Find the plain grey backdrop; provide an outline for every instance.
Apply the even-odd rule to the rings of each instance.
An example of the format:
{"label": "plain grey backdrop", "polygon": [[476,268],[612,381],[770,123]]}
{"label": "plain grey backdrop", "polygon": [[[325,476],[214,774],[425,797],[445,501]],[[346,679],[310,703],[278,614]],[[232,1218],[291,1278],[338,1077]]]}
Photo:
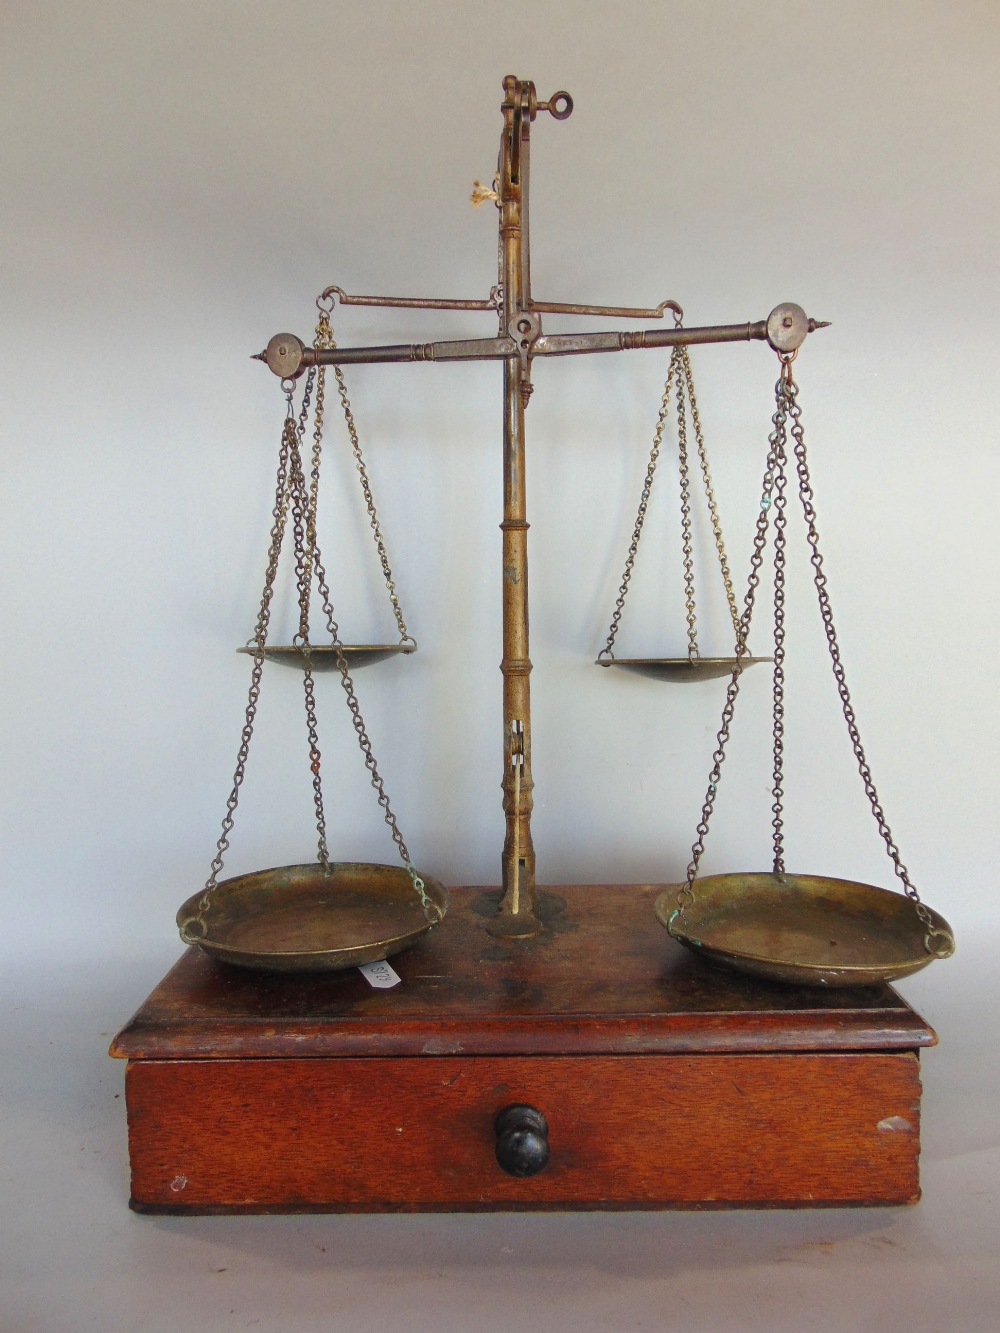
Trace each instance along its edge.
{"label": "plain grey backdrop", "polygon": [[[985,1329],[998,1297],[996,896],[998,267],[1000,10],[986,0],[721,0],[343,2],[40,3],[0,8],[3,232],[2,737],[3,766],[0,1327],[21,1333],[98,1329],[744,1329]],[[311,336],[315,295],[330,282],[351,292],[483,297],[495,281],[495,211],[469,207],[471,183],[493,177],[505,73],[574,94],[572,118],[540,121],[533,136],[533,291],[546,300],[650,305],[675,297],[692,325],[759,319],[784,299],[833,324],[808,342],[796,365],[835,612],[868,756],[899,846],[920,890],[956,927],[959,953],[900,987],[943,1038],[925,1058],[923,1201],[916,1209],[755,1214],[155,1220],[130,1216],[121,1069],[105,1057],[107,1042],[179,953],[172,914],[205,879],[232,775],[249,669],[235,650],[252,631],[262,575],[282,403],[278,383],[249,356],[282,328]],[[536,844],[543,883],[671,881],[684,871],[725,692],[720,682],[677,688],[597,670],[642,482],[667,358],[651,353],[539,363],[528,419]],[[496,366],[360,367],[347,378],[398,587],[420,653],[358,675],[358,693],[393,803],[418,863],[450,884],[497,882],[500,844],[500,399]],[[789,674],[789,867],[890,885],[893,878],[853,765],[807,580],[803,545],[796,533]],[[764,345],[695,349],[699,401],[735,570],[744,578],[777,366]],[[269,673],[228,869],[235,872],[311,857],[309,785],[296,678]],[[330,417],[323,542],[346,638],[384,638],[393,628],[342,424]],[[705,867],[722,871],[767,865],[769,764],[766,673],[748,675]],[[678,525],[666,454],[618,646],[634,656],[684,651]],[[319,691],[334,855],[387,860],[391,850],[336,688]],[[343,344],[490,334],[489,318],[346,310],[334,319]],[[710,579],[700,605],[704,652],[723,649],[726,607]],[[275,627],[288,634],[293,600],[282,583]]]}

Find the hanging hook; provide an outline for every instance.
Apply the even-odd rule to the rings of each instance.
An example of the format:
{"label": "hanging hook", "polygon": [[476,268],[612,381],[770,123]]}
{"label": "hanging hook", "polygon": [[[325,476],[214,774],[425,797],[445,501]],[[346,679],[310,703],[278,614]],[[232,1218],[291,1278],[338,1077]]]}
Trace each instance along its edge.
{"label": "hanging hook", "polygon": [[780,377],[782,382],[786,385],[792,385],[794,381],[793,377],[792,364],[797,357],[799,348],[796,348],[789,352],[779,352],[778,357],[781,367]]}
{"label": "hanging hook", "polygon": [[331,285],[324,289],[317,298],[316,303],[317,309],[322,313],[328,315],[332,314],[338,296],[342,303],[346,300],[346,295],[342,289],[335,285]]}

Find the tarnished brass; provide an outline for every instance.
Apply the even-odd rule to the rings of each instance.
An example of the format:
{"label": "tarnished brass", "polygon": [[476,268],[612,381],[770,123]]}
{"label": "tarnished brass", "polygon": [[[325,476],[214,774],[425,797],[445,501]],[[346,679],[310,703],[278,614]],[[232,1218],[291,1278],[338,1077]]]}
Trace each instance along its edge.
{"label": "tarnished brass", "polygon": [[[684,682],[714,679],[732,675],[737,663],[736,657],[696,658],[685,656],[677,658],[596,658],[596,664],[602,667],[615,667],[651,678],[673,682]],[[773,658],[744,656],[742,660],[742,668],[755,664],[772,662]]]}
{"label": "tarnished brass", "polygon": [[[340,645],[339,651],[353,670],[398,654],[408,654],[416,651],[417,645],[411,641],[406,643],[382,644]],[[265,659],[300,669],[306,661],[304,649],[296,645],[267,645],[262,652]],[[339,670],[338,647],[331,645],[310,646],[309,658],[313,671]],[[255,656],[256,649],[248,646],[236,650],[250,656]]]}
{"label": "tarnished brass", "polygon": [[[777,351],[797,350],[807,334],[830,323],[808,318],[802,308],[786,302],[773,310],[766,320],[734,324],[699,327],[545,335],[538,334],[531,342],[531,357],[575,355],[747,341],[766,341]],[[309,366],[388,363],[419,361],[507,360],[520,356],[519,341],[513,336],[479,339],[448,340],[425,343],[327,349],[308,347],[295,334],[275,334],[262,353],[254,355],[281,378],[295,378]],[[553,306],[531,302],[517,308],[517,318],[536,317]],[[555,313],[589,312],[586,307],[557,308]],[[605,308],[610,315],[619,313],[612,308]],[[398,301],[393,304],[418,304]]]}
{"label": "tarnished brass", "polygon": [[[201,892],[190,897],[177,912],[177,925],[183,932],[197,922],[199,947],[221,961],[272,972],[336,971],[384,959],[403,950],[431,928],[405,867],[376,864],[331,862],[328,876],[321,864],[293,865],[255,872],[218,882],[207,910],[200,907]],[[422,875],[427,896],[444,917],[448,906],[447,890],[437,881]]]}
{"label": "tarnished brass", "polygon": [[488,300],[350,296],[337,287],[328,287],[321,296],[321,310],[330,310],[334,304],[496,312],[499,326],[496,337],[411,344],[344,348],[309,346],[292,334],[277,334],[257,357],[282,379],[294,379],[312,366],[499,359],[503,365],[503,470],[504,508],[502,529],[504,776],[502,786],[506,828],[501,862],[504,893],[496,926],[498,933],[530,934],[542,929],[535,912],[535,856],[531,834],[532,792],[528,579],[524,415],[532,390],[532,366],[535,358],[751,340],[770,341],[772,346],[792,349],[823,322],[809,319],[801,308],[787,304],[776,308],[767,320],[722,326],[547,335],[543,332],[541,314],[581,314],[660,319],[668,308],[680,319],[680,306],[668,300],[650,309],[536,301],[532,297],[529,233],[530,135],[537,114],[547,112],[560,122],[572,114],[572,97],[561,91],[541,102],[531,82],[508,75],[503,81],[503,125],[494,197],[499,211],[499,279]]}
{"label": "tarnished brass", "polygon": [[807,875],[786,874],[783,879],[771,873],[733,873],[698,879],[696,900],[679,910],[676,888],[667,889],[656,901],[655,912],[674,938],[693,951],[722,966],[781,982],[829,987],[872,985],[905,977],[954,951],[953,933],[944,919],[928,909],[938,950],[931,953],[925,943],[927,927],[914,912],[913,903],[902,894],[858,882]]}

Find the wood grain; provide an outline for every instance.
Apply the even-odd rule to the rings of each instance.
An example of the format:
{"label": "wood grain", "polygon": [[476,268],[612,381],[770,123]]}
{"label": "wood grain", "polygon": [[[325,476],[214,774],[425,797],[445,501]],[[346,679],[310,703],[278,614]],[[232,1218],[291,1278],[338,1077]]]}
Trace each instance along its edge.
{"label": "wood grain", "polygon": [[[393,961],[403,983],[390,991],[373,990],[356,971],[303,978],[257,974],[215,962],[189,949],[113,1043],[112,1054],[129,1058],[126,1080],[134,1208],[156,1212],[790,1206],[911,1202],[918,1196],[918,1048],[937,1040],[924,1022],[887,986],[831,992],[777,985],[714,969],[673,943],[652,912],[661,884],[627,887],[575,886],[540,895],[548,933],[532,941],[494,940],[483,928],[498,900],[498,890],[455,889],[444,924]],[[550,1121],[551,1161],[540,1175],[523,1181],[507,1177],[495,1163],[493,1123],[498,1112],[515,1101],[533,1105]]]}
{"label": "wood grain", "polygon": [[[155,1211],[243,1211],[711,1207],[910,1203],[918,1195],[919,1074],[915,1055],[881,1055],[398,1058],[357,1060],[142,1061],[127,1069],[134,1208]],[[498,1111],[515,1101],[541,1109],[550,1124],[551,1161],[540,1175],[523,1181],[506,1176],[495,1163],[493,1124]]]}
{"label": "wood grain", "polygon": [[444,923],[392,962],[403,983],[391,991],[373,991],[355,968],[343,973],[293,977],[255,973],[216,962],[190,948],[112,1044],[112,1055],[128,1058],[225,1058],[248,1056],[643,1053],[782,1050],[912,1049],[936,1041],[929,1027],[887,986],[831,991],[773,984],[714,968],[678,946],[654,917],[653,904],[664,885],[568,886],[541,893],[547,933],[531,941],[495,940],[483,929],[499,898],[499,890],[452,889],[452,907]]}

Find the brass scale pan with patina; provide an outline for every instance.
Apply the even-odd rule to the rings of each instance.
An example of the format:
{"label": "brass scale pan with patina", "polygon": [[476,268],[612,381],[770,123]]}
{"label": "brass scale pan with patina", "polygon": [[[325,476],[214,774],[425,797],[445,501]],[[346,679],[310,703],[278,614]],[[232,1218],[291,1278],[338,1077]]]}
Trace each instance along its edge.
{"label": "brass scale pan with patina", "polygon": [[[187,900],[176,914],[182,938],[223,962],[270,971],[301,972],[344,969],[387,958],[408,946],[446,915],[448,893],[438,881],[417,872],[401,834],[379,774],[355,694],[350,669],[398,653],[415,651],[397,598],[341,372],[334,369],[382,567],[401,637],[398,645],[343,645],[317,540],[316,523],[326,368],[308,372],[297,419],[293,409],[293,380],[283,381],[286,401],[267,574],[253,644],[244,649],[254,660],[244,729],[231,792],[214,861],[205,888]],[[219,880],[243,780],[256,713],[265,659],[295,665],[302,671],[319,854],[316,864],[286,866]],[[401,866],[330,861],[327,845],[313,679],[314,669],[338,669],[368,772],[402,862]],[[292,528],[298,585],[299,629],[291,645],[272,647],[267,641],[275,579],[289,517]],[[318,585],[330,643],[313,646],[309,626],[312,586]],[[334,346],[328,319],[333,299],[320,298],[316,346]],[[313,394],[315,405],[311,468],[307,482],[302,448]]]}
{"label": "brass scale pan with patina", "polygon": [[[864,985],[897,980],[954,951],[954,935],[946,921],[922,902],[898,851],[877,794],[861,742],[841,660],[818,537],[798,393],[790,365],[796,353],[779,354],[783,364],[776,388],[775,428],[771,436],[747,592],[737,635],[737,658],[732,671],[705,800],[685,884],[662,893],[654,906],[660,920],[680,943],[718,965],[777,981],[826,987]],[[842,708],[869,804],[904,894],[852,881],[786,872],[784,860],[784,709],[786,516],[789,436],[819,604]],[[739,873],[696,878],[718,789],[746,652],[746,646],[772,513],[774,530],[773,837],[773,861],[771,873]]]}

